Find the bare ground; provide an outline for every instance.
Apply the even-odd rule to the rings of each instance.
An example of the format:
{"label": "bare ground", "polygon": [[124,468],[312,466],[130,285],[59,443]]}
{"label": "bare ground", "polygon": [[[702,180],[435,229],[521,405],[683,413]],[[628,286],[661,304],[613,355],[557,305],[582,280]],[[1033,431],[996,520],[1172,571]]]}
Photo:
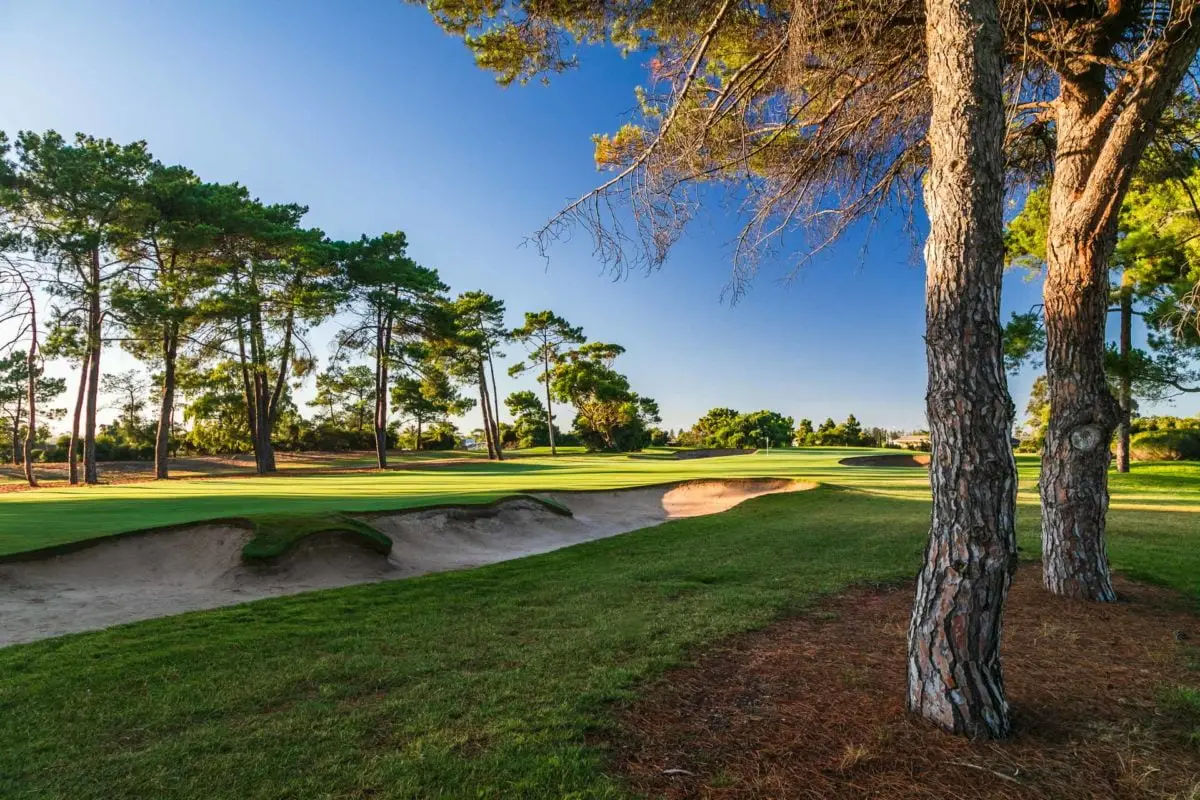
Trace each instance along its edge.
{"label": "bare ground", "polygon": [[611,741],[618,766],[638,793],[665,798],[1178,798],[1200,798],[1200,717],[1169,702],[1180,686],[1200,687],[1200,619],[1192,606],[1171,592],[1121,580],[1122,603],[1103,606],[1066,601],[1043,592],[1036,565],[1023,565],[1006,608],[1004,662],[1017,733],[1006,742],[973,742],[946,735],[909,715],[903,707],[906,632],[912,587],[858,589],[813,612],[732,640],[701,656],[696,666],[671,672],[623,714],[621,727]]}
{"label": "bare ground", "polygon": [[97,540],[97,544],[52,558],[0,564],[0,646],[190,611],[236,604],[254,599],[477,566],[526,556],[656,525],[671,519],[717,513],[760,495],[811,488],[788,480],[706,480],[675,485],[606,492],[564,492],[545,495],[572,510],[573,516],[562,515],[531,499],[516,499],[485,508],[456,507],[370,515],[367,521],[393,539],[392,552],[385,557],[333,534],[310,537],[279,561],[267,567],[243,565],[240,552],[253,531],[230,524],[201,524],[128,537]]}

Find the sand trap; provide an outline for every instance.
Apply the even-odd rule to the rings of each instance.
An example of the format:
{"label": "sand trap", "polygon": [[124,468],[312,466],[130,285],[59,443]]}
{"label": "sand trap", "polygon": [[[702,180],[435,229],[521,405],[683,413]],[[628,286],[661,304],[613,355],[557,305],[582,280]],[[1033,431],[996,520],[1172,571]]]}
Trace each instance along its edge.
{"label": "sand trap", "polygon": [[255,599],[482,565],[539,553],[655,525],[668,520],[722,512],[752,497],[811,488],[808,484],[784,480],[701,480],[680,485],[605,492],[559,492],[542,495],[571,509],[573,516],[562,515],[533,500],[518,498],[484,508],[459,507],[366,516],[367,521],[394,540],[390,556],[368,550],[336,533],[314,535],[269,567],[243,564],[240,551],[252,532],[227,524],[200,524],[167,531],[101,541],[89,547],[48,559],[0,564],[0,646],[185,612],[236,604]]}
{"label": "sand trap", "polygon": [[904,454],[853,457],[842,459],[837,463],[844,466],[861,467],[912,468],[928,468],[930,461],[930,456],[926,453],[908,453]]}

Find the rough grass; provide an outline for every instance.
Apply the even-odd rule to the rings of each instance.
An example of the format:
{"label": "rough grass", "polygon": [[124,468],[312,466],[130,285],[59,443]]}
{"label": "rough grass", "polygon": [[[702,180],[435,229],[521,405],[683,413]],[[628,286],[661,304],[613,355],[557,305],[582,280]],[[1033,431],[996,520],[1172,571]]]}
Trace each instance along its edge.
{"label": "rough grass", "polygon": [[[199,518],[256,514],[348,512],[485,498],[534,488],[599,489],[702,477],[788,476],[828,484],[808,492],[760,497],[721,515],[680,521],[535,557],[464,571],[300,595],[0,649],[0,798],[200,798],[617,797],[627,790],[610,772],[600,733],[612,731],[612,701],[630,698],[647,679],[688,659],[696,648],[797,612],[847,585],[908,579],[917,569],[928,522],[924,470],[850,469],[835,464],[847,451],[829,449],[690,461],[565,457],[430,472],[190,482],[10,496],[0,499],[0,542],[11,551],[52,531],[81,538],[149,517]],[[1200,466],[1138,466],[1132,476],[1114,476],[1110,550],[1115,567],[1200,598]],[[1019,520],[1023,556],[1036,558],[1038,521],[1029,460],[1025,459]]]}

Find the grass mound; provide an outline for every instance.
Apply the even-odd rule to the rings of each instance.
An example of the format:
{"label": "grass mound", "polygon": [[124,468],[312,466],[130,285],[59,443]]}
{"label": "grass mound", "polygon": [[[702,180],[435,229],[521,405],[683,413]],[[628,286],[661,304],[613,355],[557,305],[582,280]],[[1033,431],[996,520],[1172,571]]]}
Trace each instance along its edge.
{"label": "grass mound", "polygon": [[351,541],[376,552],[386,555],[391,551],[392,543],[390,538],[365,522],[345,514],[331,513],[270,514],[251,517],[255,527],[255,534],[244,546],[242,552],[243,560],[251,564],[268,562],[282,556],[303,540],[316,534],[333,533],[343,533]]}

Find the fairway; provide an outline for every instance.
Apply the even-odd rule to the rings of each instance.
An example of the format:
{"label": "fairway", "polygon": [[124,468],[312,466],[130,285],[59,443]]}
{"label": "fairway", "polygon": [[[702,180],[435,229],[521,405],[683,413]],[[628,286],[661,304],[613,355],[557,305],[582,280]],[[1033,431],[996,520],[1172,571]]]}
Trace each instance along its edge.
{"label": "fairway", "polygon": [[[603,489],[703,477],[778,476],[822,483],[816,490],[753,499],[723,514],[682,520],[533,557],[475,569],[319,592],[145,622],[0,649],[0,796],[17,798],[534,797],[624,797],[626,789],[608,769],[602,733],[611,727],[613,703],[633,697],[647,679],[682,661],[696,647],[810,608],[822,595],[854,584],[908,580],[917,569],[929,521],[923,470],[840,467],[843,449],[812,449],[693,461],[627,457],[537,457],[462,469],[176,482],[6,496],[4,540],[9,551],[41,545],[51,529],[59,542],[142,525],[286,509],[291,513],[395,507],[458,500],[473,502],[533,489]],[[1110,553],[1116,570],[1200,597],[1200,466],[1155,463],[1113,478]],[[1023,558],[1038,556],[1036,495],[1026,490],[1018,512]],[[38,525],[25,529],[10,505],[37,515]],[[1036,462],[1022,460],[1022,485],[1031,487]],[[117,506],[136,499],[150,510],[138,513]]]}
{"label": "fairway", "polygon": [[915,497],[923,496],[928,485],[921,470],[853,469],[840,466],[838,461],[863,449],[816,448],[710,459],[675,460],[669,452],[598,456],[575,455],[526,457],[500,462],[466,461],[460,466],[384,471],[367,470],[311,475],[283,474],[267,477],[228,478],[125,484],[106,487],[56,488],[0,496],[0,556],[121,532],[220,518],[350,511],[396,510],[430,504],[483,503],[521,492],[608,490],[712,477],[744,478],[761,477],[792,478]]}

